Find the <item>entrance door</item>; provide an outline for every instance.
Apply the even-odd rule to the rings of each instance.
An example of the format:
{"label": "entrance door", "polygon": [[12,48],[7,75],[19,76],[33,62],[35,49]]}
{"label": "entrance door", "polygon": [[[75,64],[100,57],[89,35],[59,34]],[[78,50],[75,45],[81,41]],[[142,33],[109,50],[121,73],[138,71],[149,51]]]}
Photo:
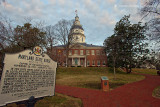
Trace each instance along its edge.
{"label": "entrance door", "polygon": [[78,65],[78,58],[75,58],[75,65]]}
{"label": "entrance door", "polygon": [[81,66],[85,65],[84,64],[84,60],[82,58],[81,60]]}

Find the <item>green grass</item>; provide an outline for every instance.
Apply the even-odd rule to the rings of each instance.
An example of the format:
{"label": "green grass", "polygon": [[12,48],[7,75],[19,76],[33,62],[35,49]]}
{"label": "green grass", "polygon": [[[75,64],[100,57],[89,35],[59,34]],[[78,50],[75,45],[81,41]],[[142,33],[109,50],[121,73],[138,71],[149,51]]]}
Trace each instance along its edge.
{"label": "green grass", "polygon": [[109,82],[110,88],[111,90],[128,83],[130,83],[144,79],[144,76],[139,75],[135,74],[129,74],[122,72],[118,70],[116,70],[116,79],[114,79],[113,69],[104,67],[92,67],[80,68],[77,67],[73,68],[58,68],[57,71],[56,80],[56,84],[65,85],[76,87],[88,88],[92,89],[96,89],[100,90],[101,88],[101,76],[107,76],[109,78]]}
{"label": "green grass", "polygon": [[82,103],[80,99],[67,96],[62,94],[56,93],[55,96],[49,97],[45,97],[44,99],[40,100],[37,102],[36,101],[35,107],[81,107],[82,105]]}
{"label": "green grass", "polygon": [[54,105],[58,105],[66,101],[67,99],[64,97],[57,96],[53,96],[51,97],[46,97],[42,100],[38,101],[35,106],[36,107],[42,107],[47,106],[45,107],[49,106],[47,107]]}
{"label": "green grass", "polygon": [[[82,102],[79,98],[75,98],[64,95],[63,94],[55,93],[55,96],[48,97],[44,97],[43,99],[37,101],[34,107],[81,107],[83,106]],[[17,105],[16,103],[11,103],[13,104],[9,104],[3,107],[26,107],[24,106],[26,105],[22,104]]]}
{"label": "green grass", "polygon": [[160,99],[160,86],[156,88],[155,88],[152,94],[152,96]]}
{"label": "green grass", "polygon": [[132,69],[133,71],[134,72],[144,74],[157,75],[157,70],[155,69],[145,69],[136,68]]}

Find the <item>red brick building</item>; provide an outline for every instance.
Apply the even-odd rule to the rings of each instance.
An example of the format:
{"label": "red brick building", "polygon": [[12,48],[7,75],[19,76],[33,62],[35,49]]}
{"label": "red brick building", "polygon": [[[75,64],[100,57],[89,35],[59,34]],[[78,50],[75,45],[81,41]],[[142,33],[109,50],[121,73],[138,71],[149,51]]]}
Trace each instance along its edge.
{"label": "red brick building", "polygon": [[55,46],[52,52],[52,56],[53,60],[57,61],[60,66],[66,66],[66,65],[78,67],[77,66],[87,67],[88,66],[102,67],[107,66],[107,57],[105,53],[104,48],[103,46],[99,46],[90,44],[88,44],[85,42],[85,38],[84,31],[81,24],[80,23],[79,18],[76,14],[75,20],[70,30],[70,32],[69,36],[73,38],[71,39],[75,41],[69,46],[73,48],[67,49],[69,50],[68,60],[67,59],[66,46],[64,45]]}

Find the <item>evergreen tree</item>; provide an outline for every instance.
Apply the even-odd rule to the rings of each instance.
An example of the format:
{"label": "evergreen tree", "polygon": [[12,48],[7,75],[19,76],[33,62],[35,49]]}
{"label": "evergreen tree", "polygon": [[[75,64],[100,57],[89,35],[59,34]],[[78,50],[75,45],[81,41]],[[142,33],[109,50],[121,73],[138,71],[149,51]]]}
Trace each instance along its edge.
{"label": "evergreen tree", "polygon": [[[126,16],[126,14],[120,21],[116,23],[114,30],[114,37],[113,35],[106,40],[105,39],[106,47],[106,51],[114,57],[112,57],[114,64],[113,64],[114,66],[116,61],[114,61],[116,57],[117,62],[118,60],[119,66],[125,67],[127,69],[127,73],[130,73],[131,71],[131,69],[135,62],[138,56],[143,56],[145,52],[146,53],[149,51],[145,48],[147,45],[147,43],[145,43],[146,36],[145,35],[145,29],[146,25],[141,25],[141,22],[138,22],[138,24],[131,24],[129,20],[130,15]],[[108,47],[112,49],[108,50]]]}

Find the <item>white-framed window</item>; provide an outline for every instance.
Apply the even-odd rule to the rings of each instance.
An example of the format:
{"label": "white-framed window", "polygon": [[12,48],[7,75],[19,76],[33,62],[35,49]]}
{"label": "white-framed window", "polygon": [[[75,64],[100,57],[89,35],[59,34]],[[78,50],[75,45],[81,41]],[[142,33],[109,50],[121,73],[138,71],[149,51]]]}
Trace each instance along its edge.
{"label": "white-framed window", "polygon": [[101,53],[103,55],[105,55],[105,51],[103,49]]}
{"label": "white-framed window", "polygon": [[53,50],[53,55],[56,55],[56,50]]}
{"label": "white-framed window", "polygon": [[63,54],[66,55],[66,50],[65,51],[64,49]]}
{"label": "white-framed window", "polygon": [[93,59],[92,64],[94,67],[95,65],[95,61]]}
{"label": "white-framed window", "polygon": [[83,55],[83,50],[80,50],[80,55]]}
{"label": "white-framed window", "polygon": [[86,55],[90,55],[90,54],[89,50],[86,50]]}
{"label": "white-framed window", "polygon": [[90,61],[87,61],[87,66],[89,66],[90,65]]}
{"label": "white-framed window", "polygon": [[91,54],[94,55],[95,55],[95,50],[91,50]]}
{"label": "white-framed window", "polygon": [[96,50],[96,55],[100,55],[100,51],[98,50]]}
{"label": "white-framed window", "polygon": [[74,54],[77,55],[78,55],[78,50],[74,50]]}
{"label": "white-framed window", "polygon": [[100,66],[100,60],[98,60],[97,63],[98,66]]}
{"label": "white-framed window", "polygon": [[69,50],[69,55],[72,55],[72,50]]}

